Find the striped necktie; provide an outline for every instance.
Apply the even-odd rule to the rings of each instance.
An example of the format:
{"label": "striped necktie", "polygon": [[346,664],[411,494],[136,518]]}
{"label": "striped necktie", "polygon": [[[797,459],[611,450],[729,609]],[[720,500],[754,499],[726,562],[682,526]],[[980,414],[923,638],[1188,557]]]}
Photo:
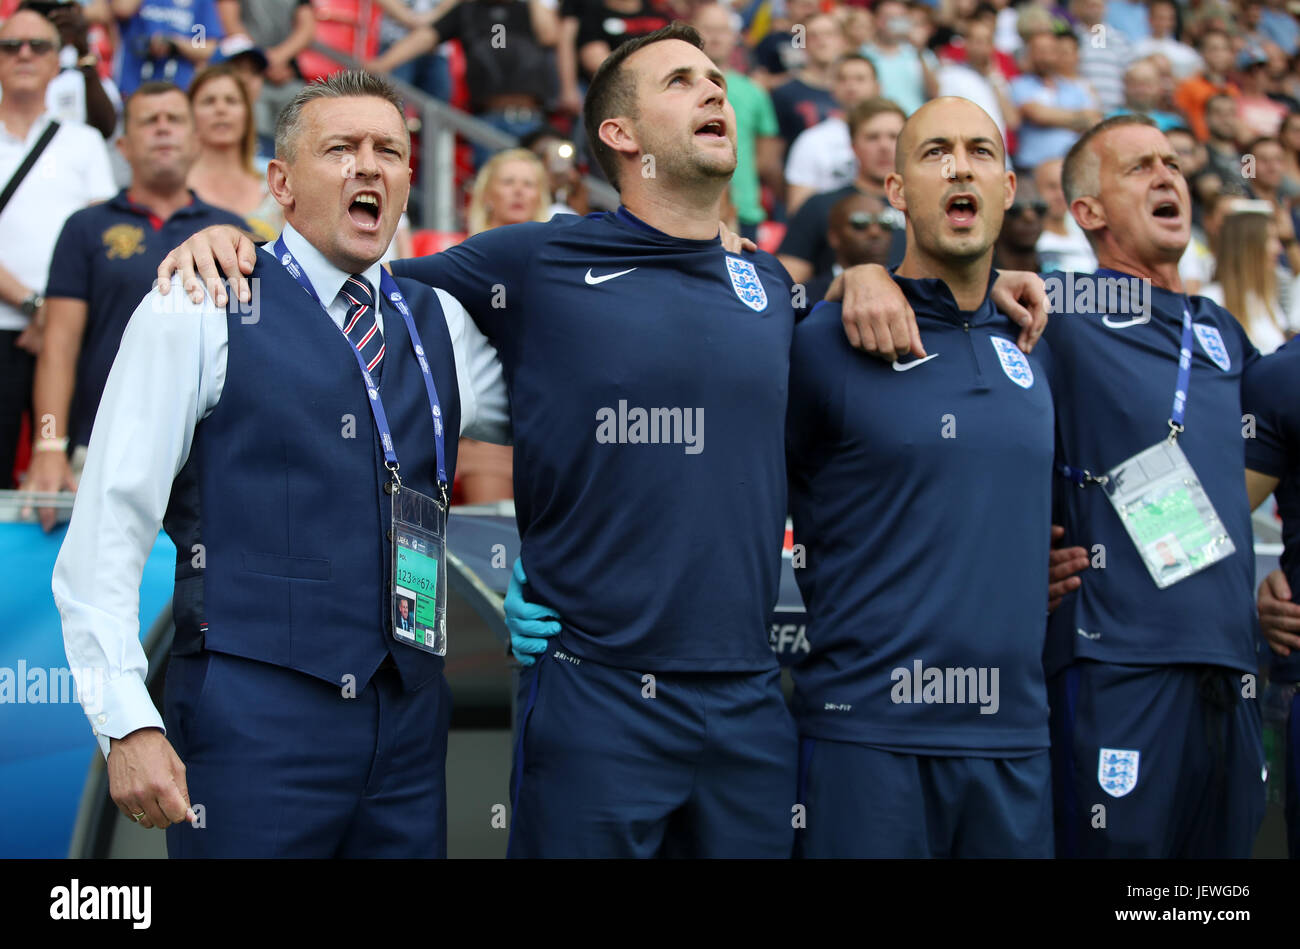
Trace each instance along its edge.
{"label": "striped necktie", "polygon": [[350,302],[344,324],[344,333],[364,359],[367,369],[377,383],[381,379],[382,363],[385,348],[383,336],[379,329],[372,288],[366,279],[359,275],[350,275],[339,292]]}

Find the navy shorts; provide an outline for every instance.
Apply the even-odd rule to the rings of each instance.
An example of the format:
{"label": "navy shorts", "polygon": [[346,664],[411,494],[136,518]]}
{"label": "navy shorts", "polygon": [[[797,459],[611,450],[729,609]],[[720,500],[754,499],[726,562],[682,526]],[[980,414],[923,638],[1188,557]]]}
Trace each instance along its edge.
{"label": "navy shorts", "polygon": [[781,693],[779,671],[722,674],[666,673],[653,676],[579,659],[556,647],[520,673],[515,750],[511,782],[513,807],[508,852],[509,857],[789,857],[792,851],[797,761],[794,725]]}
{"label": "navy shorts", "polygon": [[1242,695],[1257,685],[1254,678],[1224,667],[1199,665],[1130,666],[1084,661],[1069,666],[1049,680],[1049,694],[1058,856],[1094,858],[1249,858],[1264,813],[1266,766],[1259,701]]}
{"label": "navy shorts", "polygon": [[1047,751],[1016,758],[921,755],[896,752],[854,743],[805,738],[800,743],[800,802],[806,806],[806,826],[797,832],[796,855],[803,858],[983,858],[1016,857],[1050,858],[1053,854],[1050,763]]}

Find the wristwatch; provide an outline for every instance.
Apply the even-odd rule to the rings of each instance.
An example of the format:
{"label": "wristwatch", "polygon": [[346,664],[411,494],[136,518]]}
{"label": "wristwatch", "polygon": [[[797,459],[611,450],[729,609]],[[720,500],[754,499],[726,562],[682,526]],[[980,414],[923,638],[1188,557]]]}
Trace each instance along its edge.
{"label": "wristwatch", "polygon": [[30,317],[34,316],[44,303],[44,296],[38,292],[33,292],[21,303],[21,310],[25,316]]}

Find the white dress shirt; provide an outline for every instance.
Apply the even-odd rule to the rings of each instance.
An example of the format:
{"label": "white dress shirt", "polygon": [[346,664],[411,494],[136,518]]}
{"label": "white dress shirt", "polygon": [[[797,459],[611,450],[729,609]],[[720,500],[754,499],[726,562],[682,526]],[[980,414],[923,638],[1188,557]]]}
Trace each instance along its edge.
{"label": "white dress shirt", "polygon": [[[119,191],[114,180],[104,139],[99,132],[81,123],[60,123],[60,127],[0,215],[0,264],[26,286],[43,294],[55,245],[68,216],[92,203],[108,199]],[[23,139],[16,138],[0,123],[0,189],[8,182],[54,116],[48,111],[35,121]],[[30,321],[21,309],[0,300],[0,330],[22,331]]]}
{"label": "white dress shirt", "polygon": [[[152,290],[138,306],[127,327],[103,393],[69,527],[54,569],[52,587],[62,619],[66,652],[81,694],[98,698],[96,708],[84,707],[106,757],[110,741],[145,727],[165,727],[144,685],[148,662],[139,640],[139,591],[144,563],[154,546],[177,474],[188,460],[195,428],[218,404],[226,377],[228,342],[227,313],[208,298],[194,305],[175,283],[167,298]],[[462,435],[499,443],[510,441],[507,391],[498,355],[455,298],[437,289],[450,334],[457,369]],[[338,294],[349,274],[333,266],[288,224],[282,236],[323,301],[329,301],[328,316],[341,332],[349,302]],[[380,264],[363,272],[379,296]],[[412,353],[392,351],[387,358],[411,358]],[[383,307],[375,314],[383,332]],[[260,313],[259,319],[275,319],[274,313]],[[100,681],[81,682],[88,675]]]}

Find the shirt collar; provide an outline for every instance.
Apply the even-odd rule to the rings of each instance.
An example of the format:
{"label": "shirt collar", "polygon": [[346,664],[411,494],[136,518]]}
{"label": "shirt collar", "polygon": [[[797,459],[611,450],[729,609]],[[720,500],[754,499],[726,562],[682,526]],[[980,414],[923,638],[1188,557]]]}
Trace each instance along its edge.
{"label": "shirt collar", "polygon": [[1098,268],[1092,275],[1097,278],[1116,279],[1126,281],[1142,281],[1149,287],[1149,302],[1156,304],[1153,308],[1157,315],[1164,316],[1181,324],[1183,318],[1182,307],[1191,301],[1187,293],[1177,293],[1157,286],[1146,278],[1107,268]]}
{"label": "shirt collar", "polygon": [[[121,210],[145,216],[153,215],[147,208],[132,201],[129,196],[130,186],[122,189],[106,203]],[[208,207],[198,199],[193,189],[187,189],[190,199],[189,203],[179,208],[173,212],[173,216],[195,213]]]}
{"label": "shirt collar", "polygon": [[696,245],[700,246],[721,244],[720,234],[710,239],[702,240],[675,237],[652,226],[639,218],[627,209],[624,205],[620,204],[612,216],[616,220],[625,225],[665,240],[685,245]]}
{"label": "shirt collar", "polygon": [[971,311],[961,311],[946,283],[938,278],[911,279],[899,276],[895,271],[892,276],[915,311],[929,316],[956,322],[982,323],[993,317],[996,311],[991,300],[991,292],[998,275],[997,270],[991,270],[985,297],[979,306]]}
{"label": "shirt collar", "polygon": [[[334,266],[291,225],[286,223],[282,235],[286,246],[299,263],[323,305],[328,308],[338,295],[344,283],[351,274]],[[362,273],[377,297],[380,293],[381,264],[377,261]]]}

